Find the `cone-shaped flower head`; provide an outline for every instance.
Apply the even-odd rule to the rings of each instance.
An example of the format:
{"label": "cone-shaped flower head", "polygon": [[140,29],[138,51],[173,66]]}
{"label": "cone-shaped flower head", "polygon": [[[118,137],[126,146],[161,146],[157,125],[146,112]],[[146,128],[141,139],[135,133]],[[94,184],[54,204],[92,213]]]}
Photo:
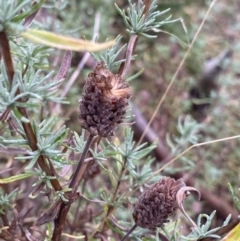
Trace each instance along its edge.
{"label": "cone-shaped flower head", "polygon": [[87,77],[83,95],[80,101],[80,112],[79,117],[82,128],[87,129],[91,134],[95,135],[99,135],[104,137],[112,135],[114,131],[118,124],[122,123],[123,119],[130,96],[131,91],[128,83],[125,82],[120,75],[116,75],[112,74],[109,70],[105,68],[103,63],[98,63],[92,72]]}
{"label": "cone-shaped flower head", "polygon": [[174,178],[164,177],[156,183],[142,193],[134,207],[133,217],[137,225],[144,228],[152,229],[156,229],[157,227],[161,227],[164,223],[169,222],[168,217],[173,215],[176,211],[178,206],[177,202],[176,197],[177,192],[183,187],[185,187],[185,184],[182,179],[175,180]]}

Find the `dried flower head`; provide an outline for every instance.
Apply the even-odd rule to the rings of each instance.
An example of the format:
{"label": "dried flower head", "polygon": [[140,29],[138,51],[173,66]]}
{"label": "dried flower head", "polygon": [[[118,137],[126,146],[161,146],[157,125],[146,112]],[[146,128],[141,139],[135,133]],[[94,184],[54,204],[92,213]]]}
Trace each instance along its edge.
{"label": "dried flower head", "polygon": [[91,134],[95,135],[99,135],[104,137],[112,135],[114,131],[118,124],[122,123],[123,119],[130,96],[131,91],[128,83],[124,81],[120,75],[116,75],[112,74],[109,70],[105,68],[103,63],[98,63],[92,72],[87,77],[83,95],[80,101],[80,112],[79,117],[82,128],[87,129]]}
{"label": "dried flower head", "polygon": [[164,177],[156,183],[142,193],[137,202],[134,208],[133,217],[137,225],[144,228],[153,229],[160,227],[165,223],[169,221],[168,218],[173,215],[176,211],[178,206],[177,202],[176,197],[177,192],[183,187],[185,187],[185,184],[182,179],[175,180],[174,178]]}

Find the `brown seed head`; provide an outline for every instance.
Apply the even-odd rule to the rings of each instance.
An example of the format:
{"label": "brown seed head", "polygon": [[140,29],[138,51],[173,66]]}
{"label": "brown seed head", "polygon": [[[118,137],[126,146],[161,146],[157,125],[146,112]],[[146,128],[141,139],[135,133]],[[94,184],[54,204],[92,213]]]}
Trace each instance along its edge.
{"label": "brown seed head", "polygon": [[124,81],[120,75],[113,75],[109,70],[105,68],[103,63],[98,63],[92,72],[87,77],[83,95],[80,101],[80,112],[79,117],[82,128],[87,129],[91,134],[95,135],[99,135],[104,137],[112,135],[114,131],[118,124],[122,123],[123,119],[130,96],[131,91],[128,83]]}
{"label": "brown seed head", "polygon": [[160,227],[165,223],[169,221],[168,218],[173,215],[176,211],[178,206],[176,198],[176,195],[180,188],[186,186],[182,179],[175,180],[172,178],[164,177],[156,183],[142,193],[137,202],[134,208],[133,217],[137,225],[144,228],[153,229]]}

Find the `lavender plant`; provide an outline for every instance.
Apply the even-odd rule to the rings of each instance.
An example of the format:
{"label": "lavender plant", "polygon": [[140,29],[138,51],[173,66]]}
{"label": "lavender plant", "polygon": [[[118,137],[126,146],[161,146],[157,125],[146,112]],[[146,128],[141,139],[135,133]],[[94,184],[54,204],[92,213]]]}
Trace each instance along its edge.
{"label": "lavender plant", "polygon": [[[51,240],[55,241],[76,239],[95,240],[123,240],[127,238],[138,240],[145,235],[145,239],[156,237],[168,241],[171,234],[166,230],[165,234],[159,232],[179,208],[188,218],[182,204],[189,191],[198,192],[195,188],[187,187],[182,179],[175,180],[169,177],[163,177],[152,169],[154,159],[150,156],[157,145],[157,141],[149,144],[136,145],[132,129],[121,124],[128,120],[125,115],[129,108],[130,98],[133,94],[129,80],[137,78],[142,72],[128,76],[132,61],[137,57],[134,53],[139,37],[156,38],[153,33],[158,33],[165,24],[175,23],[180,20],[159,19],[171,10],[158,11],[157,0],[149,0],[133,2],[128,0],[129,6],[127,12],[116,5],[116,10],[122,17],[129,36],[128,43],[122,44],[122,35],[116,37],[115,44],[102,52],[92,54],[96,61],[85,81],[82,93],[77,93],[80,99],[79,103],[74,103],[76,113],[78,112],[78,125],[82,126],[81,133],[70,129],[64,123],[64,117],[57,112],[58,106],[68,104],[60,93],[67,84],[64,83],[71,66],[72,54],[68,49],[62,57],[60,51],[56,56],[50,48],[26,42],[23,36],[29,36],[29,26],[43,27],[43,18],[49,18],[50,22],[44,29],[58,32],[62,16],[61,11],[69,11],[75,3],[76,8],[86,8],[86,4],[92,4],[92,9],[96,8],[95,1],[85,2],[48,1],[12,0],[8,1],[0,0],[0,134],[0,151],[4,166],[0,172],[0,239],[5,240]],[[197,143],[200,125],[187,116],[184,120],[179,119],[178,127],[181,137],[175,139],[175,143],[169,141],[174,156],[191,143]],[[176,226],[171,240],[190,240],[208,237],[219,238],[215,233],[220,227],[209,231],[213,216],[202,215],[207,218],[206,226],[201,225],[201,215],[196,226],[190,221],[195,229],[187,236],[183,236]],[[48,32],[37,31],[43,41],[43,32],[48,38],[55,36]],[[61,58],[61,65],[55,75],[53,62],[57,63]],[[66,28],[62,33],[69,33]],[[228,218],[223,226],[227,226]],[[57,10],[48,12],[46,9]],[[57,46],[57,41],[53,43]],[[109,5],[108,1],[104,4]]]}

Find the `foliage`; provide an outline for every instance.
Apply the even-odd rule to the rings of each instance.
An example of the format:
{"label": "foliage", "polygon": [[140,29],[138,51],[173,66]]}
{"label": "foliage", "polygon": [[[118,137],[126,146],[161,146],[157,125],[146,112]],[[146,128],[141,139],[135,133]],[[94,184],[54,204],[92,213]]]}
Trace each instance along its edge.
{"label": "foliage", "polygon": [[[221,30],[214,28],[219,19],[218,14],[225,20],[230,19],[229,24],[222,29],[232,29],[239,31],[238,23],[232,26],[234,8],[223,0],[223,4],[232,16],[228,16],[217,3],[212,10],[212,15],[204,23],[203,36],[199,35],[194,46],[187,46],[180,41],[187,32],[188,38],[192,39],[209,6],[208,2],[199,4],[187,1],[174,2],[152,0],[148,1],[117,1],[114,8],[114,1],[62,1],[0,0],[0,200],[0,240],[67,240],[79,237],[89,240],[108,239],[120,240],[130,231],[128,240],[197,240],[207,238],[221,238],[226,234],[218,232],[230,227],[230,216],[224,218],[220,208],[212,212],[208,205],[209,199],[199,202],[200,210],[195,210],[186,199],[189,215],[198,220],[191,231],[189,224],[182,218],[175,222],[168,223],[154,231],[134,226],[136,221],[132,215],[133,205],[142,192],[158,181],[162,176],[167,174],[177,178],[184,176],[192,186],[192,180],[201,191],[210,190],[212,195],[224,196],[220,201],[232,210],[234,218],[237,212],[229,205],[231,197],[239,210],[239,201],[233,190],[238,185],[236,176],[239,169],[239,136],[234,136],[239,131],[238,108],[239,84],[237,80],[239,69],[239,60],[235,57],[230,66],[231,56],[214,65],[214,70],[218,71],[219,80],[213,83],[214,88],[209,89],[207,117],[200,120],[193,118],[192,108],[195,102],[191,99],[191,89],[199,84],[209,66],[199,66],[211,55],[216,56],[228,45],[222,40],[211,37],[211,30],[216,31],[215,38]],[[156,134],[157,138],[140,144],[136,129],[141,119],[135,119],[135,126],[118,125],[115,136],[102,137],[89,135],[89,131],[81,129],[78,100],[83,92],[84,78],[95,66],[95,61],[104,63],[107,70],[114,74],[115,78],[128,76],[126,86],[131,82],[132,100],[150,121],[153,110],[158,106],[148,133]],[[234,33],[223,33],[232,37],[230,53],[238,54],[239,49]],[[70,53],[69,49],[77,50],[75,43],[80,44],[81,50],[102,50],[94,53]],[[161,146],[166,147],[167,157],[161,161],[157,153],[161,152]],[[187,47],[190,53],[184,65],[178,68]],[[61,50],[49,48],[59,46],[60,40],[64,42],[65,55]],[[226,176],[229,183],[230,196],[226,191]],[[99,40],[103,45],[86,41],[90,39]],[[36,36],[38,44],[27,41]],[[176,69],[175,80],[173,88],[171,78]],[[114,88],[119,88],[118,83],[114,83]],[[108,39],[116,39],[109,44]],[[93,49],[100,45],[105,47]],[[201,99],[196,102],[204,104]],[[91,111],[95,114],[95,106]],[[106,91],[110,95],[114,92]],[[223,222],[222,226],[216,225]]]}
{"label": "foliage", "polygon": [[[218,227],[211,230],[209,230],[210,226],[211,226],[212,220],[216,212],[214,210],[210,216],[205,214],[200,214],[197,221],[197,227],[195,227],[193,231],[186,237],[182,237],[184,241],[185,240],[196,240],[208,237],[210,238],[214,238],[218,239],[221,238],[220,236],[213,234],[221,228],[227,225],[231,218],[231,215],[228,216],[221,227]],[[202,218],[205,218],[206,220],[205,224],[202,224]]]}
{"label": "foliage", "polygon": [[13,190],[13,191],[8,194],[4,194],[3,190],[1,188],[0,191],[0,201],[1,207],[0,212],[1,214],[5,214],[5,210],[9,209],[12,206],[10,202],[11,200],[11,199],[15,198],[18,193],[17,194],[18,190],[18,189]]}
{"label": "foliage", "polygon": [[144,11],[146,6],[140,6],[139,2],[138,5],[134,3],[134,4],[129,0],[129,7],[126,15],[124,10],[119,9],[116,4],[116,8],[123,18],[125,25],[127,28],[126,30],[131,34],[138,34],[148,38],[155,38],[158,36],[156,35],[151,35],[146,33],[150,31],[151,30],[154,32],[159,32],[162,25],[175,22],[180,20],[170,20],[171,16],[162,21],[157,22],[157,17],[158,17],[170,11],[170,9],[166,9],[165,11],[156,11],[157,5],[157,0],[152,1],[150,4],[149,9],[147,15]]}

